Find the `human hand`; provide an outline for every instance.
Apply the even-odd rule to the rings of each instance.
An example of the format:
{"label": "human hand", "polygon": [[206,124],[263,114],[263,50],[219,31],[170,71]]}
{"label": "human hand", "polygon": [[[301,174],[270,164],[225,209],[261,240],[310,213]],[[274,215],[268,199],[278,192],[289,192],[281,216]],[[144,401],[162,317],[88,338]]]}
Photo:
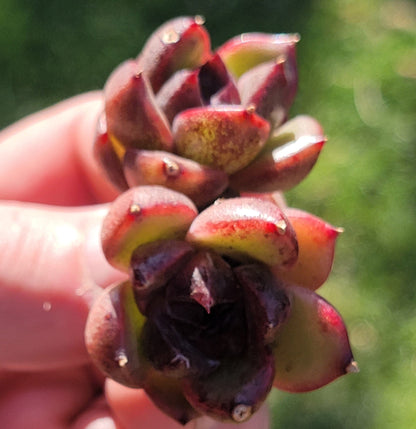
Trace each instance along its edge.
{"label": "human hand", "polygon": [[[107,212],[109,202],[117,195],[116,191],[102,176],[92,156],[92,145],[97,117],[102,108],[101,93],[90,93],[72,99],[20,121],[0,133],[0,395],[0,426],[9,429],[35,428],[106,429],[152,428],[179,429],[180,425],[159,411],[141,389],[130,389],[102,377],[92,366],[84,344],[84,328],[89,309],[102,288],[120,279],[122,275],[107,263],[102,253],[99,235],[102,220]],[[239,425],[240,429],[268,428],[267,410],[264,406],[249,422]],[[217,423],[206,417],[189,423],[186,428],[217,429],[236,426]]]}

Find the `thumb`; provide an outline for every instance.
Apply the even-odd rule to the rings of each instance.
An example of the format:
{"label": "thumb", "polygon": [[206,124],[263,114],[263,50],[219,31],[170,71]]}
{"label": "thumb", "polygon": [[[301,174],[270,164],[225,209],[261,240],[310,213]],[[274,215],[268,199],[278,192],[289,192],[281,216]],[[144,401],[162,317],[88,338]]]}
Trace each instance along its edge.
{"label": "thumb", "polygon": [[103,205],[80,208],[62,208],[24,203],[8,203],[2,202],[0,206],[0,342],[0,368],[27,370],[71,366],[89,361],[84,344],[84,326],[90,306],[99,292],[100,288],[120,279],[124,275],[110,266],[105,259],[101,248],[100,235],[101,223],[108,210],[107,205]]}

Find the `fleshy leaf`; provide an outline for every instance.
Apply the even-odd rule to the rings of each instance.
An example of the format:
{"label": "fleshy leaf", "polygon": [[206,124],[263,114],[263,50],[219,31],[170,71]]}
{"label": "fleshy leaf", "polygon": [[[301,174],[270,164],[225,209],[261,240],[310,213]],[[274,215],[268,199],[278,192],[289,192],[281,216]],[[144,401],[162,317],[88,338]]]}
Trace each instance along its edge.
{"label": "fleshy leaf", "polygon": [[105,174],[112,183],[120,191],[124,191],[128,189],[128,185],[125,178],[120,160],[115,150],[113,145],[108,136],[105,115],[102,113],[97,124],[97,130],[93,149],[95,158],[101,166]]}
{"label": "fleshy leaf", "polygon": [[148,81],[144,74],[138,71],[137,63],[133,60],[127,60],[115,69],[106,82],[104,90],[105,102],[105,111],[109,136],[123,146],[130,147],[168,150],[172,150],[172,137],[167,119],[157,105]]}
{"label": "fleshy leaf", "polygon": [[245,168],[239,171],[230,178],[230,184],[234,189],[242,191],[264,192],[268,192],[276,190],[286,191],[296,186],[309,174],[316,162],[326,140],[324,137],[304,136],[297,140],[278,147],[269,151],[264,151],[249,165]]}
{"label": "fleshy leaf", "polygon": [[323,284],[330,274],[333,262],[336,240],[342,229],[334,227],[320,218],[299,209],[288,208],[284,211],[296,233],[299,246],[299,253],[298,258],[295,264],[287,270],[275,269],[276,275],[282,280],[302,286],[312,290],[315,290]]}
{"label": "fleshy leaf", "polygon": [[86,325],[85,338],[88,351],[93,361],[102,372],[116,381],[130,387],[143,387],[149,364],[139,352],[138,340],[145,320],[136,307],[132,289],[130,282],[124,282],[104,290],[94,304],[90,311]]}
{"label": "fleshy leaf", "polygon": [[236,85],[233,80],[229,80],[229,82],[222,88],[210,98],[210,103],[212,106],[226,104],[230,104],[241,105],[241,99]]}
{"label": "fleshy leaf", "polygon": [[290,64],[290,58],[281,57],[276,60],[260,64],[243,74],[238,81],[238,89],[241,96],[242,104],[246,106],[250,105],[254,105],[257,113],[272,122],[273,126],[279,125],[285,121],[296,94],[297,88],[297,73],[296,64]]}
{"label": "fleshy leaf", "polygon": [[287,207],[287,203],[284,195],[283,192],[279,191],[274,191],[272,192],[241,192],[241,196],[244,197],[257,198],[262,200],[269,201],[277,205],[280,209],[284,211]]}
{"label": "fleshy leaf", "polygon": [[146,382],[145,390],[148,395],[156,406],[169,416],[181,424],[184,425],[191,420],[197,418],[200,414],[191,406],[182,393],[182,388],[177,379],[166,377],[166,375],[153,369],[150,368]]}
{"label": "fleshy leaf", "polygon": [[278,331],[274,349],[276,372],[274,383],[274,387],[291,392],[304,392],[314,390],[327,384],[357,367],[353,359],[346,329],[343,320],[337,311],[325,300],[315,293],[307,289],[295,286],[287,287],[287,293],[291,303],[291,312],[287,321]]}
{"label": "fleshy leaf", "polygon": [[191,160],[166,152],[160,151],[128,150],[125,155],[124,160],[124,171],[127,182],[130,186],[151,185],[158,185],[166,187],[187,195],[199,208],[210,203],[226,189],[228,185],[228,177],[226,173],[221,170],[205,166]]}
{"label": "fleshy leaf", "polygon": [[181,240],[162,240],[144,244],[136,248],[131,257],[129,272],[135,293],[136,299],[145,299],[154,291],[167,284],[171,277],[175,275],[177,270],[181,267],[190,256],[194,249],[189,243]]}
{"label": "fleshy leaf", "polygon": [[255,354],[247,353],[239,357],[238,362],[232,362],[226,363],[216,371],[208,376],[189,379],[184,379],[184,394],[191,405],[198,411],[218,420],[239,423],[248,420],[264,401],[272,386],[274,374],[274,365],[273,358],[268,349],[259,347]]}
{"label": "fleshy leaf", "polygon": [[219,104],[223,103],[232,104],[240,104],[240,97],[236,86],[233,79],[229,74],[221,58],[218,54],[214,54],[199,70],[199,82],[201,93],[206,104]]}
{"label": "fleshy leaf", "polygon": [[173,123],[174,140],[178,154],[185,157],[211,167],[221,169],[230,174],[248,165],[257,155],[267,140],[270,129],[269,123],[249,109],[245,109],[240,106],[217,106],[189,109],[177,115]]}
{"label": "fleshy leaf", "polygon": [[261,152],[253,162],[245,168],[239,171],[230,178],[230,183],[233,188],[242,192],[268,192],[278,190],[289,190],[298,184],[308,175],[315,164],[326,141],[321,125],[313,118],[302,114],[290,120],[276,130],[269,139]]}
{"label": "fleshy leaf", "polygon": [[128,271],[132,253],[140,245],[159,240],[183,238],[189,226],[197,214],[195,206],[187,197],[180,193],[157,186],[143,186],[129,189],[114,201],[103,223],[101,236],[103,251],[108,261],[115,267],[121,270]]}
{"label": "fleshy leaf", "polygon": [[238,266],[234,271],[241,286],[245,297],[245,308],[248,313],[248,319],[255,321],[249,328],[255,330],[255,334],[267,344],[273,342],[277,331],[281,324],[285,322],[290,312],[290,303],[279,279],[275,278],[267,267],[257,264]]}
{"label": "fleshy leaf", "polygon": [[208,59],[211,54],[210,40],[209,35],[203,26],[204,20],[201,16],[191,17],[184,16],[170,20],[165,23],[154,32],[145,44],[138,58],[139,70],[143,70],[148,77],[155,93],[157,93],[161,87],[174,72],[184,68],[192,69],[200,66]]}
{"label": "fleshy leaf", "polygon": [[199,76],[199,70],[192,70],[184,69],[176,72],[161,88],[156,97],[157,103],[165,114],[169,122],[172,123],[175,116],[181,111],[190,108],[204,105],[200,88],[198,74]]}
{"label": "fleshy leaf", "polygon": [[275,59],[280,56],[295,55],[295,45],[300,39],[299,34],[277,34],[255,33],[245,33],[231,39],[222,45],[217,51],[230,71],[237,77],[241,76],[245,72],[261,63]]}
{"label": "fleshy leaf", "polygon": [[284,266],[288,267],[294,264],[297,258],[298,248],[295,232],[283,212],[274,203],[253,198],[233,198],[220,201],[204,210],[193,222],[186,237],[188,241],[197,245],[210,248],[220,253],[237,259],[246,260],[254,259],[262,262],[270,266]]}
{"label": "fleshy leaf", "polygon": [[317,138],[324,136],[324,132],[322,127],[316,119],[308,115],[297,115],[272,131],[270,137],[265,146],[265,150],[269,150],[271,148],[276,148],[290,142],[295,141],[305,136],[314,136]]}

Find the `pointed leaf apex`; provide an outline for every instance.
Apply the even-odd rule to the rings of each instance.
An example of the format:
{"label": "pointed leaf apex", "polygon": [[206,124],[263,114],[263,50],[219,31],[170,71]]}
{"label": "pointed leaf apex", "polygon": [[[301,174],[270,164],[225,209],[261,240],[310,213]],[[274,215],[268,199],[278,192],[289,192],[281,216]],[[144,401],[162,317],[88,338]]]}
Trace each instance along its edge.
{"label": "pointed leaf apex", "polygon": [[284,63],[287,59],[287,56],[284,54],[282,54],[278,56],[275,61],[276,65]]}
{"label": "pointed leaf apex", "polygon": [[205,17],[201,15],[196,15],[194,18],[195,23],[198,25],[204,25],[206,21]]}
{"label": "pointed leaf apex", "polygon": [[251,115],[252,113],[253,115],[256,111],[256,107],[257,108],[255,103],[249,103],[245,108],[246,112]]}
{"label": "pointed leaf apex", "polygon": [[359,373],[360,371],[360,369],[357,362],[354,360],[352,360],[347,366],[345,369],[345,371],[347,374],[354,373]]}
{"label": "pointed leaf apex", "polygon": [[240,423],[241,423],[247,420],[251,417],[252,413],[252,406],[247,405],[243,404],[237,404],[232,411],[232,417],[235,422]]}
{"label": "pointed leaf apex", "polygon": [[293,39],[291,40],[295,43],[298,43],[301,39],[301,37],[299,33],[295,33],[288,35]]}
{"label": "pointed leaf apex", "polygon": [[196,267],[192,274],[191,283],[191,291],[190,295],[192,299],[202,306],[209,315],[212,307],[215,303],[213,298],[205,282],[199,269]]}

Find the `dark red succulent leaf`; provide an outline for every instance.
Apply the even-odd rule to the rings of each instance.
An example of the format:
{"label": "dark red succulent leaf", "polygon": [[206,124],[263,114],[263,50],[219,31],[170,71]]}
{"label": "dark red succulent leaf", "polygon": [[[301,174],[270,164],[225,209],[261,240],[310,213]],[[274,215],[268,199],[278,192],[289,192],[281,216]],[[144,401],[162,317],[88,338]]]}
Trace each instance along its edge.
{"label": "dark red succulent leaf", "polygon": [[156,97],[156,102],[165,114],[169,122],[172,123],[176,115],[181,111],[189,108],[201,106],[204,104],[199,83],[199,69],[191,70],[185,69],[178,71],[169,79],[166,82],[161,88]]}
{"label": "dark red succulent leaf", "polygon": [[306,115],[298,115],[274,130],[272,132],[262,151],[250,165],[233,175],[230,179],[231,185],[236,191],[245,192],[272,192],[277,189],[285,191],[297,185],[307,176],[315,164],[326,141],[322,127],[316,119]]}
{"label": "dark red succulent leaf", "polygon": [[167,284],[171,277],[173,277],[194,251],[194,248],[188,243],[182,240],[160,240],[142,245],[136,248],[131,257],[130,267],[129,272],[136,299],[140,299],[147,300],[152,293]]}
{"label": "dark red succulent leaf", "polygon": [[189,378],[183,381],[183,391],[186,398],[197,411],[218,420],[240,423],[250,418],[266,398],[272,387],[274,375],[274,359],[268,347],[261,347],[254,350],[250,349],[245,353],[239,356],[238,363],[231,361],[225,363],[209,376]]}
{"label": "dark red succulent leaf", "polygon": [[169,78],[174,73],[178,70],[187,68],[192,69],[200,66],[208,59],[211,54],[210,39],[209,35],[203,26],[204,20],[201,16],[191,17],[184,16],[170,20],[157,29],[146,42],[138,58],[139,69],[145,72],[149,79],[154,92],[157,93],[162,86]]}
{"label": "dark red succulent leaf", "polygon": [[89,314],[85,331],[85,340],[88,351],[93,361],[100,370],[107,376],[124,385],[132,387],[143,387],[146,379],[149,367],[149,361],[143,356],[139,342],[139,338],[145,319],[136,306],[131,285],[128,281],[108,288],[99,296]]}
{"label": "dark red succulent leaf", "polygon": [[230,179],[230,186],[241,192],[270,192],[278,190],[285,191],[290,190],[306,178],[314,166],[326,141],[325,137],[321,136],[303,136],[298,139],[277,147],[266,146],[264,151],[249,165],[235,174]]}
{"label": "dark red succulent leaf", "polygon": [[209,104],[213,105],[224,104],[240,104],[241,102],[237,87],[233,79],[230,75],[221,59],[218,55],[213,55],[207,62],[197,69],[183,69],[176,72],[166,81],[157,94],[156,99],[157,103],[165,114],[169,122],[172,123],[176,115],[180,112],[189,108],[198,107]]}
{"label": "dark red succulent leaf", "polygon": [[235,268],[234,272],[243,290],[247,317],[252,323],[249,323],[249,329],[254,331],[253,335],[257,336],[267,344],[273,342],[277,332],[280,327],[286,320],[290,311],[290,302],[281,282],[274,276],[268,267],[258,264],[240,266]]}
{"label": "dark red succulent leaf", "polygon": [[224,171],[202,165],[197,162],[163,151],[151,151],[128,149],[124,157],[124,172],[127,182],[131,187],[145,185],[158,185],[166,187],[182,193],[189,197],[198,207],[202,207],[214,201],[228,186],[228,176]]}
{"label": "dark red succulent leaf", "polygon": [[205,104],[240,104],[241,102],[237,87],[233,79],[228,72],[221,58],[218,54],[214,54],[204,65],[200,67],[198,75],[201,93]]}
{"label": "dark red succulent leaf", "polygon": [[251,105],[255,106],[256,112],[271,122],[274,127],[283,123],[287,118],[289,110],[294,100],[297,89],[297,76],[296,65],[289,62],[291,57],[281,57],[275,60],[261,64],[249,70],[240,77],[237,85],[242,100],[242,104],[246,106]]}
{"label": "dark red succulent leaf", "polygon": [[184,425],[191,420],[200,416],[200,414],[191,406],[182,393],[182,388],[177,379],[168,377],[163,373],[150,368],[148,374],[145,385],[145,390],[147,394],[156,406],[169,416],[181,424]]}
{"label": "dark red succulent leaf", "polygon": [[166,150],[172,150],[172,137],[168,121],[158,106],[147,78],[144,73],[138,71],[137,63],[133,60],[127,60],[114,70],[108,79],[104,88],[105,104],[105,109],[108,131],[111,139],[115,138],[124,147],[148,148]]}
{"label": "dark red succulent leaf", "polygon": [[236,85],[234,81],[230,80],[226,85],[210,98],[210,103],[212,106],[219,105],[228,104],[241,105],[241,99]]}
{"label": "dark red succulent leaf", "polygon": [[126,181],[120,160],[114,149],[113,145],[108,136],[105,114],[103,113],[98,120],[96,133],[93,150],[95,158],[102,168],[102,170],[106,176],[117,189],[121,192],[127,190],[129,186]]}
{"label": "dark red succulent leaf", "polygon": [[201,250],[194,255],[186,264],[181,271],[175,278],[174,287],[168,288],[167,299],[174,301],[183,301],[197,302],[209,313],[212,306],[218,304],[231,303],[238,300],[240,292],[231,268],[219,255],[211,251]]}

